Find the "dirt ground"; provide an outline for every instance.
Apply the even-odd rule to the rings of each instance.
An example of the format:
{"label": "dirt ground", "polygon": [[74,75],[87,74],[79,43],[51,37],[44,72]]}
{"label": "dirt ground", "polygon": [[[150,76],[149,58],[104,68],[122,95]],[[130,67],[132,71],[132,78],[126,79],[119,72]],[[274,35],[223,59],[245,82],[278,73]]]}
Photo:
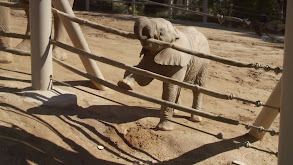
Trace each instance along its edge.
{"label": "dirt ground", "polygon": [[[52,108],[32,103],[31,99],[44,99],[36,96],[30,99],[22,92],[30,88],[30,57],[15,56],[13,64],[0,64],[0,164],[200,164],[204,165],[217,164],[229,164],[235,160],[243,162],[250,165],[277,164],[277,157],[274,153],[278,150],[278,136],[266,135],[262,141],[257,141],[246,135],[248,131],[242,126],[236,126],[205,119],[200,123],[194,123],[188,120],[189,114],[182,112],[175,116],[175,130],[170,132],[158,131],[154,129],[159,120],[159,105],[151,103],[118,93],[112,90],[100,91],[94,89],[87,80],[55,64],[53,78],[59,81],[63,81],[75,87],[68,87],[54,82],[54,88],[62,89],[74,93],[77,97],[78,106],[69,108]],[[283,55],[283,44],[265,42],[257,37],[253,32],[236,29],[230,29],[214,24],[207,24],[179,21],[173,21],[178,30],[188,26],[194,26],[208,38],[212,54],[243,61],[282,67]],[[265,102],[281,76],[271,72],[229,66],[215,62],[211,62],[210,71],[206,87],[227,94],[231,93],[243,98]],[[135,65],[140,61],[139,54],[141,47],[139,41],[124,38],[87,27],[81,27],[93,53],[104,57],[131,65]],[[262,108],[232,100],[225,101],[204,95],[203,106],[204,111],[249,123],[253,123]],[[135,18],[131,16],[98,13],[76,12],[77,16],[112,27],[132,32]],[[105,78],[105,79],[115,84],[123,77],[123,70],[101,63],[97,63]],[[134,91],[160,99],[162,88],[162,83],[156,80],[146,87],[135,86]],[[23,11],[12,11],[12,32],[25,33],[26,21]],[[78,56],[72,53],[67,53],[70,57],[66,62],[80,69],[84,69]],[[181,99],[183,105],[191,106],[192,95],[191,91],[183,89]],[[255,148],[244,148],[243,143],[249,140]],[[272,129],[279,130],[279,116],[273,124]],[[225,140],[216,138],[219,133],[223,134]],[[13,46],[17,45],[21,40],[13,39]],[[102,145],[104,149],[97,149]]]}

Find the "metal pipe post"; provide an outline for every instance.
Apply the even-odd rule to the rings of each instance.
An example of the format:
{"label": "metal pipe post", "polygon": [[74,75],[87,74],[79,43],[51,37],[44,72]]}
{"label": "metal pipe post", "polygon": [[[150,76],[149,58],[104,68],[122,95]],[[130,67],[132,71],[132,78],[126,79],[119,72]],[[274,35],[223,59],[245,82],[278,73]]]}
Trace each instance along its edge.
{"label": "metal pipe post", "polygon": [[[203,12],[206,14],[208,14],[208,0],[204,0],[203,8]],[[207,15],[204,15],[203,18],[203,23],[207,23]]]}
{"label": "metal pipe post", "polygon": [[[79,24],[73,22],[67,18],[61,15],[59,15],[60,18],[63,23],[66,30],[74,46],[87,52],[91,52],[89,47],[87,43],[79,25]],[[105,79],[104,78],[101,72],[96,63],[96,61],[80,56],[80,58],[85,68],[88,73],[101,79]],[[68,1],[69,0],[52,0],[52,2],[55,8],[72,16],[74,16],[74,13]],[[99,89],[104,90],[105,88],[99,84],[93,81],[92,81],[95,86]]]}
{"label": "metal pipe post", "polygon": [[293,49],[292,45],[293,41],[293,0],[287,0],[287,11],[285,38],[285,47],[283,65],[284,70],[283,73],[282,89],[281,100],[280,124],[280,128],[278,156],[278,165],[291,165],[293,162],[293,155],[292,157],[293,149],[293,106],[292,98],[293,96],[293,64],[292,66],[293,60]]}
{"label": "metal pipe post", "polygon": [[50,38],[52,26],[51,0],[31,0],[29,5],[30,7],[30,16],[31,20],[30,24],[31,32],[31,62],[32,84],[32,88],[36,90],[49,90],[50,78],[52,74],[52,47],[50,43]]}

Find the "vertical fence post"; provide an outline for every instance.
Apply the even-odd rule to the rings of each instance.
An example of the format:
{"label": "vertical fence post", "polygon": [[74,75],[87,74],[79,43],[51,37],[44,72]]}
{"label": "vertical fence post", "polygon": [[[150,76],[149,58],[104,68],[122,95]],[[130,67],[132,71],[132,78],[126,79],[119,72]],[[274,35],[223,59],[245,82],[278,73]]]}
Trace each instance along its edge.
{"label": "vertical fence post", "polygon": [[187,10],[189,10],[189,0],[184,0],[184,5],[185,5]]}
{"label": "vertical fence post", "polygon": [[292,157],[293,149],[293,118],[292,120],[293,114],[293,103],[292,99],[293,93],[293,64],[292,66],[293,60],[293,49],[292,45],[293,41],[293,0],[288,0],[287,3],[286,25],[285,30],[286,28],[285,35],[285,45],[283,65],[284,70],[283,73],[281,100],[280,124],[280,128],[278,156],[278,165],[291,165],[293,161],[293,155]]}
{"label": "vertical fence post", "polygon": [[230,4],[229,13],[228,15],[231,17],[232,16],[233,4]]}
{"label": "vertical fence post", "polygon": [[132,0],[132,14],[134,17],[136,9],[135,0]]}
{"label": "vertical fence post", "polygon": [[[87,52],[91,52],[89,47],[87,43],[79,25],[80,24],[75,23],[71,21],[65,17],[59,15],[60,18],[63,23],[66,30],[74,46]],[[82,56],[80,56],[80,58],[87,72],[88,73],[101,79],[105,79],[104,78],[100,70],[97,65],[96,61],[93,60]],[[68,14],[74,17],[74,13],[68,1],[69,0],[52,0],[52,2],[55,8]],[[94,81],[92,81],[93,83],[97,88],[102,90],[107,89]]]}
{"label": "vertical fence post", "polygon": [[[168,12],[168,18],[171,19],[172,19],[173,8],[170,6]],[[173,0],[169,0],[169,5],[172,5],[173,4]]]}
{"label": "vertical fence post", "polygon": [[49,90],[50,78],[52,74],[52,47],[49,42],[51,33],[52,25],[51,0],[31,0],[29,6],[30,14],[31,22],[30,20],[31,36],[31,62],[32,84],[32,88],[36,90]]}
{"label": "vertical fence post", "polygon": [[207,23],[207,15],[206,14],[208,14],[208,0],[204,0],[203,9],[203,11],[205,14],[203,17],[203,23]]}
{"label": "vertical fence post", "polygon": [[[253,125],[257,126],[261,126],[265,128],[265,129],[269,129],[271,125],[279,114],[279,112],[278,110],[267,107],[263,107],[262,111],[259,114],[256,120]],[[281,95],[281,90],[282,78],[281,78],[274,89],[267,101],[266,104],[272,106],[276,107],[280,107]],[[249,134],[253,136],[259,140],[262,140],[265,134],[266,134],[265,132],[261,132],[255,129],[251,129],[249,132]]]}
{"label": "vertical fence post", "polygon": [[86,0],[86,11],[90,11],[90,0]]}

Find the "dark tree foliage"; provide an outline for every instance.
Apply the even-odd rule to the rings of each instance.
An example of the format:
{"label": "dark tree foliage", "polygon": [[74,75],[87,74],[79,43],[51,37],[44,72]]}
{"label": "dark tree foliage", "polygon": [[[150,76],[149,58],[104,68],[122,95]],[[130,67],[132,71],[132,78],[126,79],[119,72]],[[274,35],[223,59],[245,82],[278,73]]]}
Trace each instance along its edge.
{"label": "dark tree foliage", "polygon": [[[279,0],[211,0],[213,1],[209,4],[209,8],[217,8],[220,13],[221,14],[225,15],[229,15],[241,18],[247,18],[251,20],[262,19],[266,18],[272,20],[285,18],[286,6],[286,0],[283,1]],[[282,7],[282,5],[284,10],[283,11],[285,13],[282,13]],[[231,9],[230,5],[233,5]],[[216,7],[213,6],[216,5]]]}
{"label": "dark tree foliage", "polygon": [[[150,4],[145,4],[144,10],[144,14],[149,15],[154,15],[158,13],[159,12],[166,12],[168,11],[168,7],[161,6]],[[161,3],[168,4],[169,2],[169,0],[152,0],[150,1]]]}

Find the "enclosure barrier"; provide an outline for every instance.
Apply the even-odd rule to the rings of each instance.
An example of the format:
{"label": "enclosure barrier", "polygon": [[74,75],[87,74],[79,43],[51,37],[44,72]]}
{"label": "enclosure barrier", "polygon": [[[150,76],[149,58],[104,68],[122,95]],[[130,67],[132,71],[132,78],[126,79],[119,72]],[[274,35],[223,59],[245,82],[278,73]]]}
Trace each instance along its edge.
{"label": "enclosure barrier", "polygon": [[[241,125],[245,126],[246,129],[255,129],[259,131],[260,132],[266,132],[270,133],[271,136],[277,135],[280,133],[274,130],[266,129],[262,127],[255,126],[248,123],[246,123],[236,120],[223,117],[219,115],[215,115],[211,113],[206,112],[192,108],[184,106],[174,103],[159,99],[154,98],[141,94],[121,88],[104,80],[103,80],[92,75],[75,68],[53,57],[53,60],[65,68],[79,75],[97,82],[98,83],[102,85],[112,89],[116,91],[133,97],[138,98],[154,103],[167,106],[173,108],[189,113],[204,117],[210,119],[228,124],[235,125]],[[18,49],[13,49],[14,54],[23,54],[23,52],[25,52],[28,56],[31,53],[23,51],[16,50]],[[87,54],[89,53],[78,49],[76,49],[80,51],[74,51],[69,49],[67,50],[75,53],[79,53],[84,52],[82,53]],[[71,47],[75,49],[77,48]],[[54,43],[54,41],[51,42]]]}
{"label": "enclosure barrier", "polygon": [[237,97],[232,94],[224,94],[205,88],[198,85],[194,85],[189,83],[183,82],[176,80],[172,79],[168,77],[145,70],[135,67],[131,66],[100,56],[85,52],[81,50],[68,45],[64,44],[60,42],[51,40],[51,43],[55,45],[68,51],[76,53],[87,57],[100,62],[114,66],[119,68],[124,69],[133,73],[157,79],[166,83],[178,85],[178,86],[192,90],[197,90],[197,91],[210,96],[221,99],[227,100],[231,100],[235,99],[236,100],[241,101],[244,103],[248,103],[256,105],[258,107],[263,106],[268,107],[274,109],[280,110],[280,108],[264,104],[260,101],[252,101],[238,97]]}
{"label": "enclosure barrier", "polygon": [[[162,76],[158,74],[150,72],[145,70],[130,66],[111,60],[107,59],[103,57],[97,56],[89,53],[85,53],[76,48],[72,47],[56,41],[51,41],[51,43],[62,48],[67,50],[76,52],[80,51],[78,54],[84,54],[86,57],[91,58],[104,63],[116,66],[117,67],[123,69],[125,69],[134,73],[143,75],[157,79],[167,83],[172,83],[188,89],[195,90],[197,90],[202,93],[210,96],[226,100],[236,100],[241,101],[244,103],[248,103],[253,104],[258,107],[262,106],[267,107],[274,109],[281,110],[277,107],[276,107],[264,104],[260,101],[253,101],[234,96],[233,94],[224,94],[211,90],[204,88],[200,86],[178,81],[167,77]],[[4,31],[0,31],[0,35],[2,35],[8,37],[16,38],[29,39],[30,37],[31,36],[21,34],[13,33],[9,33]],[[0,47],[0,50],[13,52],[13,49],[8,48]],[[23,52],[22,55],[29,55],[25,53],[27,52]]]}
{"label": "enclosure barrier", "polygon": [[[242,62],[210,54],[200,52],[184,48],[177,45],[153,39],[148,39],[147,42],[157,44],[162,46],[165,48],[171,48],[192,55],[202,58],[208,59],[225,64],[238,67],[242,67],[258,69],[262,68],[265,71],[273,71],[277,74],[282,72],[282,69],[279,67],[274,67],[276,68],[271,67],[268,65],[262,65],[258,63],[250,63]],[[129,38],[134,39],[136,38],[134,34],[129,32],[127,32],[113,28],[112,28],[92,22],[88,20],[75,17],[71,16],[66,13],[53,9],[54,12],[60,14],[65,17],[66,17],[72,21],[86,25],[106,32],[110,32],[121,36]]]}
{"label": "enclosure barrier", "polygon": [[[149,101],[174,108],[190,113],[191,113],[204,117],[223,122],[230,124],[237,125],[242,125],[246,126],[247,129],[257,129],[261,132],[270,132],[272,136],[278,134],[278,132],[271,130],[265,129],[262,127],[253,126],[249,124],[243,123],[239,121],[218,116],[205,112],[197,110],[192,108],[181,106],[177,104],[168,102],[164,100],[160,100],[152,98],[139,94],[135,93],[136,92],[129,91],[122,89],[123,92],[119,91],[125,94],[143,99]],[[53,60],[55,61],[66,68],[85,77],[89,78],[97,82],[101,82],[101,84],[111,88],[115,90],[120,89],[120,88],[101,79],[93,76],[84,72],[78,70],[56,59]],[[86,54],[88,52],[82,51]],[[233,98],[231,95],[228,97]],[[171,44],[167,44],[167,46],[169,45]],[[165,43],[162,44],[166,45]],[[54,41],[51,42],[54,43]],[[259,101],[258,104],[260,104]]]}
{"label": "enclosure barrier", "polygon": [[219,115],[219,116],[206,112],[192,108],[184,106],[182,106],[178,104],[170,102],[160,99],[153,98],[142,94],[127,90],[119,87],[106,81],[93,76],[63,62],[55,58],[53,58],[55,62],[59,64],[65,68],[77,74],[86,78],[91,79],[111,89],[124,94],[147,101],[158,104],[163,105],[180,110],[184,112],[185,112],[200,116],[210,119],[228,124],[235,125],[242,125],[246,127],[246,129],[256,129],[260,132],[269,132],[271,136],[277,135],[280,133],[274,130],[265,129],[262,127],[254,126],[250,124],[246,123],[236,120],[223,117]]}
{"label": "enclosure barrier", "polygon": [[[258,63],[250,63],[242,62],[210,54],[200,52],[188,49],[178,46],[175,44],[173,44],[153,39],[148,39],[147,42],[152,43],[158,44],[164,47],[165,48],[171,48],[192,55],[202,58],[210,59],[211,60],[225,64],[240,67],[252,68],[256,69],[260,69],[261,68],[265,70],[263,71],[273,71],[277,74],[282,72],[282,69],[279,67],[274,67],[276,68],[271,67],[268,65],[262,65]],[[83,24],[106,32],[110,32],[119,35],[123,37],[134,39],[136,38],[134,34],[129,32],[127,32],[113,28],[98,24],[88,20],[79,18],[77,17],[70,16],[69,14],[53,9],[53,12],[57,13],[69,19],[74,22]]]}
{"label": "enclosure barrier", "polygon": [[113,28],[96,23],[88,20],[72,16],[66,13],[60,11],[54,8],[52,8],[52,11],[55,13],[68,18],[70,20],[77,23],[91,27],[95,29],[101,30],[106,32],[115,34],[124,37],[132,39],[136,39],[135,35],[133,33],[127,32]]}
{"label": "enclosure barrier", "polygon": [[[166,83],[171,83],[187,89],[194,90],[213,97],[226,100],[234,100],[241,101],[244,103],[248,103],[253,104],[258,107],[262,106],[278,110],[280,110],[280,108],[264,104],[260,101],[253,101],[238,97],[234,96],[234,94],[223,94],[219,92],[202,87],[198,85],[191,84],[184,82],[178,81],[165,76],[160,75],[152,72],[135,67],[131,66],[100,56],[85,52],[81,50],[76,48],[57,41],[51,40],[50,42],[55,45],[71,52],[74,52],[78,54],[97,61],[114,66],[121,69],[124,69],[131,72],[160,80]],[[29,36],[15,33],[10,33],[2,31],[0,31],[0,34],[5,34],[5,36],[15,38],[29,38]],[[23,52],[26,56],[25,52]]]}

